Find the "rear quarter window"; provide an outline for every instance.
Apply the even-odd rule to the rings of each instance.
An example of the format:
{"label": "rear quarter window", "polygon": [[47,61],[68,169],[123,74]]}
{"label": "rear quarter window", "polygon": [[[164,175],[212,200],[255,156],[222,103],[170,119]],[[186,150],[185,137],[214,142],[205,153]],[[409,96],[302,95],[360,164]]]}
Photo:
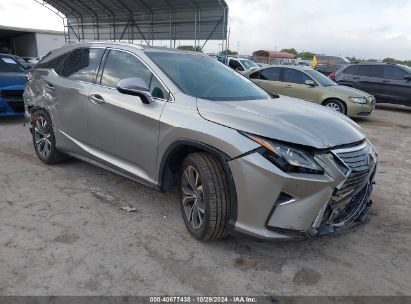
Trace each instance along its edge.
{"label": "rear quarter window", "polygon": [[350,66],[342,71],[344,72],[342,73],[352,75],[356,75],[358,72],[359,67],[357,66]]}

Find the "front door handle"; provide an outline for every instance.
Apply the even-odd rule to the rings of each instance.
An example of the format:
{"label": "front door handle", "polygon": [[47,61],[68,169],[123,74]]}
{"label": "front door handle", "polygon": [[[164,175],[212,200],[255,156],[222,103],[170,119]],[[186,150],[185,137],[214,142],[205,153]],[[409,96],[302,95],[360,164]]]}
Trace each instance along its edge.
{"label": "front door handle", "polygon": [[355,80],[359,80],[361,78],[357,77],[352,78]]}
{"label": "front door handle", "polygon": [[292,88],[292,85],[286,85],[285,88]]}
{"label": "front door handle", "polygon": [[104,98],[101,96],[97,94],[93,94],[89,96],[89,100],[94,104],[104,104],[105,102]]}
{"label": "front door handle", "polygon": [[383,83],[392,83],[390,81],[386,80],[384,81],[381,82]]}
{"label": "front door handle", "polygon": [[54,85],[48,82],[46,82],[46,86],[47,90],[51,91],[55,91],[56,89]]}

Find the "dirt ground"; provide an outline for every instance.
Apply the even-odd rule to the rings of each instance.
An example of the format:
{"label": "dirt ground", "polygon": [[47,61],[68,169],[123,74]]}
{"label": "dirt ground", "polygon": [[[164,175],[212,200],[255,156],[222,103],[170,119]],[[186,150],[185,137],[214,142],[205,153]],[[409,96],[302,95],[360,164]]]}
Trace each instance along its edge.
{"label": "dirt ground", "polygon": [[[28,128],[23,128],[21,119],[0,119],[0,295],[266,295],[411,295],[411,107],[379,106],[371,118],[356,120],[367,132],[379,149],[380,161],[373,198],[374,204],[368,224],[348,233],[313,241],[283,242],[264,242],[236,236],[220,242],[200,243],[191,238],[182,222],[176,193],[159,193],[121,177],[80,161],[72,160],[62,165],[45,166],[37,158],[33,150]],[[121,206],[131,206],[137,209],[134,214],[120,210]]]}

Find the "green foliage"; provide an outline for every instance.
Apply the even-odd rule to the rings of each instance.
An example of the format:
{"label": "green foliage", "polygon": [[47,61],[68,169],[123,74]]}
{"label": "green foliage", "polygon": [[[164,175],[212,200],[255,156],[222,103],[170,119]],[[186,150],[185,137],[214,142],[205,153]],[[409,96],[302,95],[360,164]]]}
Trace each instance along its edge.
{"label": "green foliage", "polygon": [[292,54],[298,56],[298,51],[297,53],[296,49],[292,48],[287,48],[289,49],[282,49],[281,52],[284,52]]}
{"label": "green foliage", "polygon": [[198,45],[195,49],[194,46],[188,45],[182,45],[177,47],[178,50],[193,51],[202,52],[200,45],[199,47]]}
{"label": "green foliage", "polygon": [[301,52],[303,53],[299,53],[298,52],[297,57],[302,59],[303,60],[312,60],[315,55],[315,53],[307,52]]}

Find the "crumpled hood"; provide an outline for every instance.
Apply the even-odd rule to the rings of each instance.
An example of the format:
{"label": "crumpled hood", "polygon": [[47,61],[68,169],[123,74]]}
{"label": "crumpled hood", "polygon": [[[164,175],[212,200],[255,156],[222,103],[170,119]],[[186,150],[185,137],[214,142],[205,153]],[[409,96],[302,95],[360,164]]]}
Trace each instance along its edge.
{"label": "crumpled hood", "polygon": [[0,73],[0,90],[13,86],[24,86],[27,81],[27,76],[23,73]]}
{"label": "crumpled hood", "polygon": [[340,85],[336,86],[331,86],[327,87],[328,90],[333,91],[337,93],[346,94],[347,96],[356,97],[367,97],[371,95],[361,90],[360,90],[346,86]]}
{"label": "crumpled hood", "polygon": [[357,124],[347,117],[341,114],[322,106],[297,99],[282,96],[278,99],[262,100],[236,101],[211,101],[200,99],[197,100],[197,105],[200,115],[205,119],[237,130],[246,132],[276,140],[322,149],[362,141],[365,137],[364,131]]}

